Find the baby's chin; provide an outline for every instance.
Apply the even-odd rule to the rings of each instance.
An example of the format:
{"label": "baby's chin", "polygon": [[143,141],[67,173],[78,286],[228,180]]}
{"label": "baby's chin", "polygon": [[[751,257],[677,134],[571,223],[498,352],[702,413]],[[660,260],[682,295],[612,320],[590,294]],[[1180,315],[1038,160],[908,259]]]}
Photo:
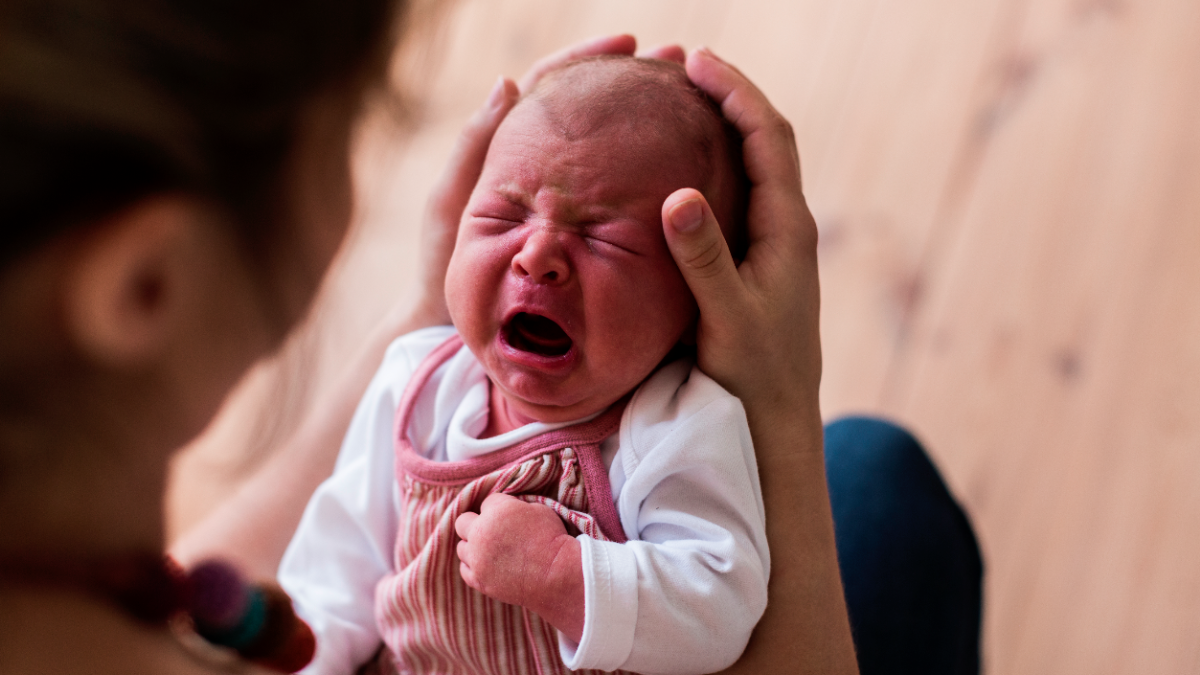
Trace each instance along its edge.
{"label": "baby's chin", "polygon": [[503,398],[511,418],[522,424],[537,422],[554,424],[575,421],[593,416],[604,411],[621,398],[621,394],[609,396],[597,393],[591,396],[581,396],[569,391],[563,391],[564,387],[543,386],[525,381],[512,382],[512,378],[498,379],[489,371],[495,394]]}
{"label": "baby's chin", "polygon": [[502,389],[500,394],[506,401],[511,414],[525,422],[561,423],[582,419],[604,411],[611,405],[611,401],[598,403],[585,400],[572,403],[563,403],[556,400],[554,396],[531,397],[533,400],[504,393]]}

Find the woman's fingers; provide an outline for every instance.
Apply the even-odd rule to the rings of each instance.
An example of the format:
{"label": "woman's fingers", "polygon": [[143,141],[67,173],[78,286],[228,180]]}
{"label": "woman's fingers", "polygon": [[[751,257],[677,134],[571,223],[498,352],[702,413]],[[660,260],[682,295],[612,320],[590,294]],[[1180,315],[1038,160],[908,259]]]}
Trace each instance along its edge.
{"label": "woman's fingers", "polygon": [[517,88],[511,80],[502,77],[497,80],[483,107],[472,116],[458,138],[442,177],[431,198],[431,206],[440,216],[457,219],[461,214],[478,178],[492,137],[509,110],[515,105],[518,97]]}
{"label": "woman's fingers", "polygon": [[440,222],[457,224],[478,178],[492,137],[507,113],[516,102],[518,95],[515,84],[510,80],[503,77],[497,80],[484,106],[474,114],[462,131],[451,154],[447,165],[429,200],[429,215]]}
{"label": "woman's fingers", "polygon": [[692,81],[720,104],[724,114],[742,134],[745,143],[756,148],[764,147],[773,150],[768,152],[747,151],[747,173],[754,184],[774,179],[799,183],[799,162],[794,135],[791,125],[769,102],[763,93],[736,68],[722,60],[706,48],[699,48],[689,55],[685,66]]}
{"label": "woman's fingers", "polygon": [[747,228],[749,247],[745,260],[753,263],[751,268],[757,275],[781,273],[790,269],[811,277],[815,288],[815,251],[817,236],[815,224],[802,191],[798,151],[792,126],[770,103],[762,92],[738,70],[720,59],[704,47],[689,54],[686,67],[692,81],[720,103],[723,113],[743,135],[743,157],[751,188],[748,207]]}
{"label": "woman's fingers", "polygon": [[789,232],[806,235],[815,242],[815,230],[811,233],[784,228],[800,219],[809,220],[802,192],[798,152],[792,126],[769,102],[760,90],[735,68],[721,60],[706,49],[701,48],[689,54],[686,65],[689,77],[720,104],[723,112],[742,134],[745,168],[752,187],[748,233],[751,242]]}
{"label": "woman's fingers", "polygon": [[[697,334],[699,367],[756,410],[772,410],[778,401],[815,399],[821,372],[818,324],[819,294],[816,259],[817,230],[801,189],[798,154],[792,128],[744,75],[703,48],[689,54],[686,65],[690,79],[719,103],[723,113],[743,136],[743,157],[751,184],[746,222],[749,247],[742,262],[731,275],[732,263],[714,262],[702,266],[712,236],[719,236],[707,210],[704,230],[714,229],[713,235],[698,234],[691,242],[666,228],[667,240],[702,310]],[[715,271],[701,274],[686,268],[690,267]]]}
{"label": "woman's fingers", "polygon": [[[523,94],[534,87],[539,79],[548,72],[573,60],[591,56],[610,54],[634,54],[636,49],[636,39],[631,34],[604,36],[564,48],[537,61],[520,80],[519,89]],[[673,61],[682,64],[686,63],[686,52],[677,44],[657,46],[637,53],[639,57]]]}
{"label": "woman's fingers", "polygon": [[[703,195],[693,188],[683,188],[673,193],[665,200],[663,208],[664,232],[673,257],[698,301],[707,304],[735,301],[741,289],[741,281],[721,229]],[[701,311],[706,310],[702,303]]]}
{"label": "woman's fingers", "polygon": [[519,88],[522,93],[528,92],[544,74],[570,61],[589,56],[608,54],[633,54],[636,49],[636,40],[632,35],[622,34],[623,35],[604,36],[566,47],[535,62],[519,83]]}
{"label": "woman's fingers", "polygon": [[489,145],[496,130],[518,98],[517,86],[509,79],[500,78],[493,88],[484,106],[472,116],[461,133],[442,176],[432,192],[428,203],[425,222],[421,235],[422,289],[427,310],[442,323],[449,323],[449,317],[444,305],[444,286],[445,274],[455,243],[459,221],[480,174]]}
{"label": "woman's fingers", "polygon": [[673,61],[682,65],[686,63],[686,53],[680,45],[675,44],[657,46],[637,53],[638,58],[647,58]]}
{"label": "woman's fingers", "polygon": [[738,333],[747,327],[743,317],[748,301],[746,289],[712,209],[701,193],[688,187],[672,193],[662,205],[662,230],[666,236],[667,245],[700,309],[700,323],[697,328],[697,355],[702,370],[737,394],[737,386],[728,376],[728,366],[738,358],[724,358],[737,351]]}

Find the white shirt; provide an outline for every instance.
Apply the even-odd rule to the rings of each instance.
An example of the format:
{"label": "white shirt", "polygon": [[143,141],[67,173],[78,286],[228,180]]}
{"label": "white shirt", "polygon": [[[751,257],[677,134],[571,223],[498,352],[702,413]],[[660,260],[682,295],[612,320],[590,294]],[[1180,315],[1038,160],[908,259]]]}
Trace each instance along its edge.
{"label": "white shirt", "polygon": [[[766,605],[769,564],[761,490],[747,422],[741,402],[684,360],[660,368],[638,388],[623,414],[618,432],[601,447],[627,543],[602,542],[580,534],[585,586],[585,624],[578,645],[559,634],[560,654],[568,668],[622,669],[645,673],[699,673],[720,670],[737,660]],[[393,419],[408,380],[425,356],[454,333],[451,327],[436,327],[401,336],[391,346],[354,415],[333,474],[314,494],[281,564],[278,578],[318,637],[317,655],[304,674],[347,674],[369,659],[381,643],[373,608],[375,584],[392,571],[400,494],[394,478]],[[488,379],[481,365],[465,347],[434,373],[415,404],[409,433],[415,450],[434,460],[457,461],[492,452],[566,424],[533,423],[493,438],[479,439],[488,421]]]}

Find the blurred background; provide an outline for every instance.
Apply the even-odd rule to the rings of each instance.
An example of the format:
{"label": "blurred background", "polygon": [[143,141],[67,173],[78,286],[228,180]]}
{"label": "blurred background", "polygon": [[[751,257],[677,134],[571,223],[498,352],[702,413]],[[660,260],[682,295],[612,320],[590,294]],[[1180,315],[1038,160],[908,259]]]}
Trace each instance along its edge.
{"label": "blurred background", "polygon": [[424,202],[461,126],[501,74],[518,78],[535,58],[597,33],[631,32],[644,44],[708,45],[750,75],[796,128],[808,197],[819,224],[825,367],[821,401],[827,418],[851,412],[885,415],[908,425],[927,445],[952,489],[974,521],[986,562],[984,669],[989,675],[1187,673],[1200,671],[1200,170],[1200,4],[1192,0],[653,0],[459,0],[436,25],[422,28],[423,48],[402,69],[420,106],[405,124],[382,108],[364,120],[354,158],[360,201],[356,225],[309,319],[278,356],[252,371],[208,433],[177,460],[169,508],[173,534],[183,531],[238,485],[302,420],[383,315],[411,288],[416,274],[415,244]]}

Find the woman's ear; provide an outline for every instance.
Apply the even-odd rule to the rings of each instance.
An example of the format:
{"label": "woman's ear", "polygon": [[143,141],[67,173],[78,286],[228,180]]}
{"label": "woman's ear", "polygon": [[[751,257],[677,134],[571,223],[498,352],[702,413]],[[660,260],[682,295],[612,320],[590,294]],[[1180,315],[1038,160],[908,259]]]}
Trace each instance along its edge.
{"label": "woman's ear", "polygon": [[84,356],[109,367],[141,367],[156,360],[179,323],[181,306],[186,300],[188,242],[195,236],[201,215],[195,203],[179,197],[154,197],[139,202],[108,219],[80,242],[72,270],[66,278],[63,293],[67,336]]}

